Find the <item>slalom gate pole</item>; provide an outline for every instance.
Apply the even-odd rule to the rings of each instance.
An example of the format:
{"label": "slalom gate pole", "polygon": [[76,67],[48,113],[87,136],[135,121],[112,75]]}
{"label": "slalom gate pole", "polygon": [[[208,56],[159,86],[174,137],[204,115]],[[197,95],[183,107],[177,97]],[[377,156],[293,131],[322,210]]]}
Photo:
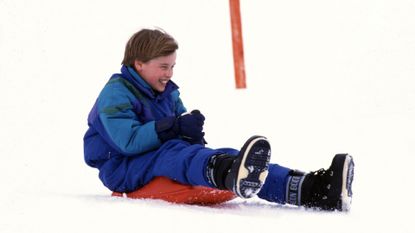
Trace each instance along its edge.
{"label": "slalom gate pole", "polygon": [[246,88],[245,66],[244,61],[244,53],[243,49],[242,30],[241,22],[240,5],[240,0],[229,0],[230,6],[231,23],[232,39],[233,54],[234,64],[235,80],[236,88]]}

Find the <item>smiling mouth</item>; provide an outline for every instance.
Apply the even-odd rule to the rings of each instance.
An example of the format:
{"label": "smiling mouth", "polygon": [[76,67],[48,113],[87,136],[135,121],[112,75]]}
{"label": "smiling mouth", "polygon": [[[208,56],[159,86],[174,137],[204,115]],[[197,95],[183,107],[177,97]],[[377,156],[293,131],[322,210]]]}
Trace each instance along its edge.
{"label": "smiling mouth", "polygon": [[166,85],[167,84],[169,80],[159,80],[160,83],[164,85]]}

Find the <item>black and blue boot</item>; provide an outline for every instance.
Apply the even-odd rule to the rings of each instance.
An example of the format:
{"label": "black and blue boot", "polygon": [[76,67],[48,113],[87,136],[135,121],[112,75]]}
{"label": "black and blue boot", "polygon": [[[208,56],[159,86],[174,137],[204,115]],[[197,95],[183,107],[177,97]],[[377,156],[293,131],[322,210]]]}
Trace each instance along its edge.
{"label": "black and blue boot", "polygon": [[350,208],[352,197],[352,185],[354,173],[354,164],[352,156],[345,154],[338,154],[333,158],[331,166],[327,170],[323,169],[308,173],[304,173],[296,171],[292,171],[288,179],[287,185],[286,202],[293,205],[304,206],[308,208],[316,208],[324,210],[331,210],[348,211]]}
{"label": "black and blue boot", "polygon": [[229,190],[233,192],[238,196],[244,198],[250,198],[257,194],[260,190],[268,174],[268,169],[271,153],[270,144],[266,138],[262,136],[253,136],[247,140],[241,149],[238,155],[234,156],[225,154],[215,155],[211,158],[207,169],[208,173],[207,176],[209,180],[216,188],[224,190]]}

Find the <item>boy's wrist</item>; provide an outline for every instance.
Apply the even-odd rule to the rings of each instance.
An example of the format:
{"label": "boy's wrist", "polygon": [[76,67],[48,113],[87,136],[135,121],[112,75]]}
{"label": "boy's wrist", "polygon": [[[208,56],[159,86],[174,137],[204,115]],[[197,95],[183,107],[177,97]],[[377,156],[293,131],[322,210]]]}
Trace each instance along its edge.
{"label": "boy's wrist", "polygon": [[174,138],[177,138],[179,133],[178,126],[176,122],[176,118],[174,117],[165,117],[155,122],[155,129],[158,136],[161,141],[164,142]]}

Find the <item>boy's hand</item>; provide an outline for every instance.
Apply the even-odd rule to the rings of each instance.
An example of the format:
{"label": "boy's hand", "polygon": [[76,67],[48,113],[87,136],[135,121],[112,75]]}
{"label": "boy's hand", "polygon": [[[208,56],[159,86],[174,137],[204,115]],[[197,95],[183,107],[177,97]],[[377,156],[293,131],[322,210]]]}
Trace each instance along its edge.
{"label": "boy's hand", "polygon": [[160,120],[156,122],[156,132],[158,133],[159,139],[163,142],[172,139],[176,138],[181,137],[192,144],[205,144],[203,128],[205,117],[201,114],[199,110],[193,110],[192,112],[178,117],[179,118],[171,117],[167,117]]}
{"label": "boy's hand", "polygon": [[184,139],[188,140],[192,144],[201,142],[205,134],[203,131],[203,127],[205,118],[200,112],[199,110],[193,110],[190,114],[186,114],[179,117],[178,120],[179,124],[180,134]]}

